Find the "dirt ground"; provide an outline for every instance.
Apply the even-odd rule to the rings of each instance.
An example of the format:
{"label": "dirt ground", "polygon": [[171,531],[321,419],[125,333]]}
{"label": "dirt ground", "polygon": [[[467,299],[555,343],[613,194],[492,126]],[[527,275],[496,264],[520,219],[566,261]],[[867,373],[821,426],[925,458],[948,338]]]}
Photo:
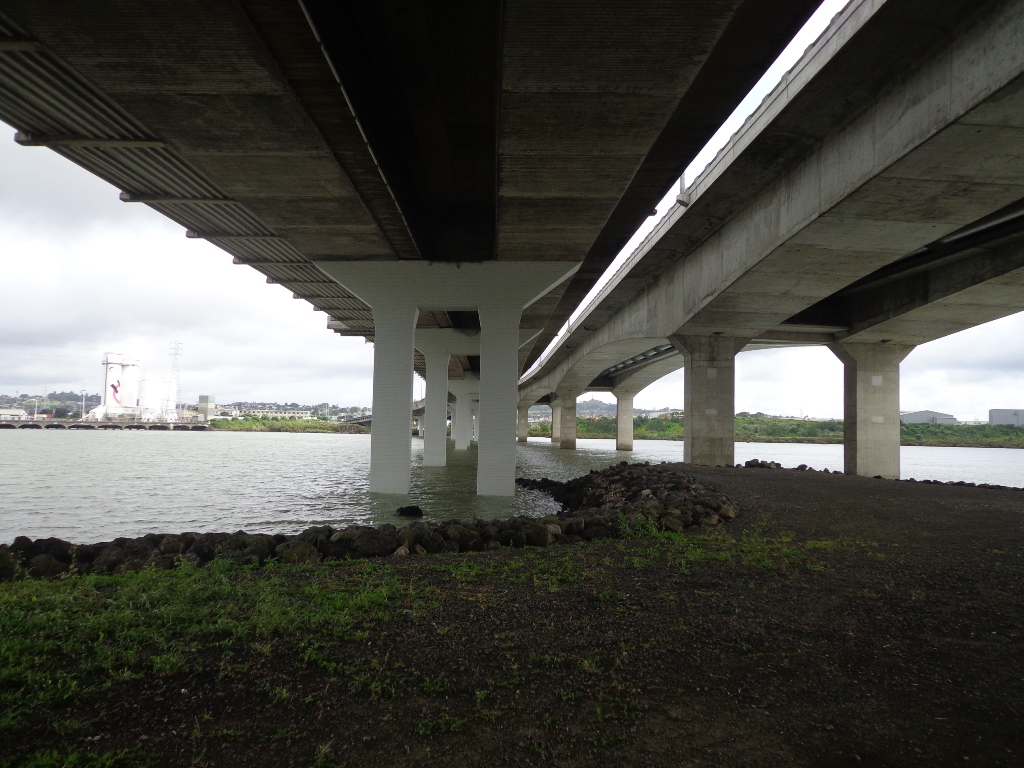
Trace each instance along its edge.
{"label": "dirt ground", "polygon": [[[538,549],[388,559],[383,565],[430,592],[417,606],[392,605],[330,667],[278,650],[239,659],[231,671],[218,665],[124,684],[109,698],[78,703],[32,724],[0,750],[12,759],[42,747],[96,753],[132,748],[139,762],[162,766],[707,766],[1024,766],[1024,492],[899,482],[773,469],[713,469],[680,465],[680,470],[731,496],[742,514],[713,532],[751,542],[744,556],[693,557],[686,538],[708,535],[708,529],[684,534],[679,542],[638,538]],[[52,725],[74,715],[86,731],[59,734]]]}

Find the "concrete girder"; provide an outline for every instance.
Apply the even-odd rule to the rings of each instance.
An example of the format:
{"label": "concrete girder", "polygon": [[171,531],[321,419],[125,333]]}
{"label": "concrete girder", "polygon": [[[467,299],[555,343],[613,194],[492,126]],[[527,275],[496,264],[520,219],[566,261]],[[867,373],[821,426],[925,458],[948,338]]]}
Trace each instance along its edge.
{"label": "concrete girder", "polygon": [[856,296],[851,305],[850,332],[838,338],[855,344],[880,342],[918,345],[1019,312],[1024,311],[1024,243],[1016,242],[992,251],[972,254],[970,258],[896,281]]}

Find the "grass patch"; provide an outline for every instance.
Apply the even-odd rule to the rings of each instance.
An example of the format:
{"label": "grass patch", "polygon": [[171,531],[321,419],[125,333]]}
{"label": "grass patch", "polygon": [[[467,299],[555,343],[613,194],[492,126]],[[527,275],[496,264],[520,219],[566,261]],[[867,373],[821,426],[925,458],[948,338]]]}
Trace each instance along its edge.
{"label": "grass patch", "polygon": [[417,600],[416,588],[400,582],[389,570],[367,563],[337,568],[317,566],[275,567],[258,571],[216,561],[202,569],[186,565],[173,571],[145,571],[108,576],[93,575],[50,581],[23,581],[6,584],[0,598],[0,733],[16,728],[26,715],[40,708],[111,689],[121,683],[153,675],[165,676],[188,670],[200,659],[230,675],[232,669],[245,669],[237,660],[266,651],[267,644],[299,652],[308,664],[337,665],[339,645],[357,640],[365,622],[391,618],[393,609]]}
{"label": "grass patch", "polygon": [[418,735],[425,737],[437,735],[456,733],[462,729],[467,720],[457,718],[445,712],[437,718],[420,721],[417,725],[417,731]]}

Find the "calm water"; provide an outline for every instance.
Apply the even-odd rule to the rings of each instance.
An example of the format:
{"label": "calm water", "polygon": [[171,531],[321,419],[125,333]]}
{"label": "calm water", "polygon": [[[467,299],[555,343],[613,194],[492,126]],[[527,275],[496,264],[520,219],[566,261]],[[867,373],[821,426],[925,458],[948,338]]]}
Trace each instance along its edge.
{"label": "calm water", "polygon": [[[112,431],[0,430],[0,542],[10,542],[16,535],[57,536],[82,543],[154,532],[206,531],[295,532],[314,524],[394,521],[394,508],[409,501],[406,497],[372,496],[368,493],[369,435]],[[541,515],[555,510],[550,498],[537,492],[522,492],[513,499],[488,499],[475,496],[475,450],[449,453],[449,467],[421,467],[422,440],[413,438],[412,500],[434,518],[522,514]],[[517,445],[517,469],[519,476],[568,479],[624,459],[635,461],[682,461],[682,442],[637,441],[632,454],[616,453],[613,440],[581,440],[578,451],[562,451],[543,438]],[[903,477],[985,482],[1017,486],[1024,484],[1024,450],[903,447]],[[736,461],[758,458],[795,466],[803,462],[817,468],[842,469],[842,445],[737,443]]]}

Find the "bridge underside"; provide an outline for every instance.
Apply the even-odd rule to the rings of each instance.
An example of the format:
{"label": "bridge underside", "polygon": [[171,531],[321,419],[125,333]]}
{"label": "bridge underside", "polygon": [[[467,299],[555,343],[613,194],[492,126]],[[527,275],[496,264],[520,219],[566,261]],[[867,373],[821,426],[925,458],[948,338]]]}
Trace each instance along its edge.
{"label": "bridge underside", "polygon": [[923,4],[894,0],[881,6],[852,2],[707,169],[681,196],[682,205],[670,213],[557,347],[521,387],[523,402],[544,394],[590,387],[613,391],[622,386],[615,376],[658,356],[680,355],[686,368],[687,456],[705,463],[732,463],[733,368],[735,355],[753,344],[825,344],[845,363],[846,471],[896,477],[899,473],[899,362],[917,345],[1024,309],[1024,57],[1019,46],[1024,13],[1018,5],[943,3],[944,30],[934,27],[901,47],[905,69],[895,75],[891,60],[877,56],[879,42],[909,31],[914,18],[937,20]]}

